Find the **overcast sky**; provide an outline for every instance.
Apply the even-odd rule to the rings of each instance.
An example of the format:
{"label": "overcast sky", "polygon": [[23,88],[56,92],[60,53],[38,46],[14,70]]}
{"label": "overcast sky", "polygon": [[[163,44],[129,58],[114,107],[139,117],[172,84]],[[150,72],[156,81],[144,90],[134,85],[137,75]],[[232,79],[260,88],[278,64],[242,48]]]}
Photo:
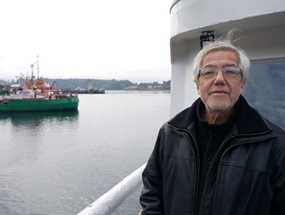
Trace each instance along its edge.
{"label": "overcast sky", "polygon": [[40,69],[41,76],[52,78],[76,78],[127,79],[135,81],[164,80],[170,79],[169,26],[169,0],[60,0],[11,0],[0,2],[0,79],[13,78],[18,75],[29,73],[31,64],[35,62],[37,54],[39,55]]}

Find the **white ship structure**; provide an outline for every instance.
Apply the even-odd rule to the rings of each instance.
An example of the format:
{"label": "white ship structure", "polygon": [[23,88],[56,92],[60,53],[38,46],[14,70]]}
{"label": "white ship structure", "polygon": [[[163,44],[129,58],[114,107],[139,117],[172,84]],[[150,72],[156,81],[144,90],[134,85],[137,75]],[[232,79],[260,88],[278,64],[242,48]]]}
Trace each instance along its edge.
{"label": "white ship structure", "polygon": [[[284,98],[285,64],[285,1],[281,0],[241,0],[237,1],[225,0],[175,0],[170,7],[171,25],[171,36],[170,40],[171,48],[171,62],[172,66],[171,91],[171,115],[173,115],[191,104],[197,97],[196,89],[191,74],[188,67],[195,55],[201,47],[201,43],[208,39],[211,40],[213,35],[216,40],[223,36],[232,29],[239,29],[240,33],[235,44],[245,50],[248,54],[251,60],[252,66],[250,71],[251,75],[245,94],[249,97],[250,103],[256,105],[261,112],[267,113],[270,110],[261,105],[276,107],[280,99]],[[265,101],[269,96],[274,98],[269,98],[271,102]],[[278,117],[276,116],[271,120],[276,121]],[[282,113],[285,117],[284,107]]]}

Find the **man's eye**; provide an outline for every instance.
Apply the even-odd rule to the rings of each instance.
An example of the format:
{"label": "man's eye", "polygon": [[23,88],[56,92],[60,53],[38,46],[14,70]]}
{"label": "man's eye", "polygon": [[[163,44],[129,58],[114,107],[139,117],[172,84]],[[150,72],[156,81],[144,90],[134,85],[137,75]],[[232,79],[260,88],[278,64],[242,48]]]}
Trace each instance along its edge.
{"label": "man's eye", "polygon": [[235,74],[237,72],[235,70],[227,69],[223,71],[226,73],[229,74]]}
{"label": "man's eye", "polygon": [[204,75],[213,75],[217,72],[214,70],[205,70],[204,73]]}
{"label": "man's eye", "polygon": [[224,68],[224,73],[231,74],[239,74],[240,72],[241,71],[237,68],[231,67],[233,68],[229,67],[231,68]]}

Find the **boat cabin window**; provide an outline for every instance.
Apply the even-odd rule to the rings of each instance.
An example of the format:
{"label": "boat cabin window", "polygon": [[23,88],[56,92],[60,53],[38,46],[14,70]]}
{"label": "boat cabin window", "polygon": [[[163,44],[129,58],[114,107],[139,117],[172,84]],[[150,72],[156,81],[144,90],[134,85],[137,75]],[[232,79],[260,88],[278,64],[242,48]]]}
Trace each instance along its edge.
{"label": "boat cabin window", "polygon": [[246,88],[243,94],[247,98],[248,102],[262,113],[265,117],[278,125],[285,130],[285,58],[284,60],[261,62],[255,62],[251,64],[251,67],[249,77]]}

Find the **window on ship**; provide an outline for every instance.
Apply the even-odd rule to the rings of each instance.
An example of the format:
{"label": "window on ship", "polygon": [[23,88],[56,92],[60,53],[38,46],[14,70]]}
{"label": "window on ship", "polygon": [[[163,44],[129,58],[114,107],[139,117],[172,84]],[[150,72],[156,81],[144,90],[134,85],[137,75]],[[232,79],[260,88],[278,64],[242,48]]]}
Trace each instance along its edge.
{"label": "window on ship", "polygon": [[256,108],[268,119],[277,124],[285,130],[285,59],[274,60],[267,60],[252,62],[249,77],[246,88],[244,94],[250,104]]}

